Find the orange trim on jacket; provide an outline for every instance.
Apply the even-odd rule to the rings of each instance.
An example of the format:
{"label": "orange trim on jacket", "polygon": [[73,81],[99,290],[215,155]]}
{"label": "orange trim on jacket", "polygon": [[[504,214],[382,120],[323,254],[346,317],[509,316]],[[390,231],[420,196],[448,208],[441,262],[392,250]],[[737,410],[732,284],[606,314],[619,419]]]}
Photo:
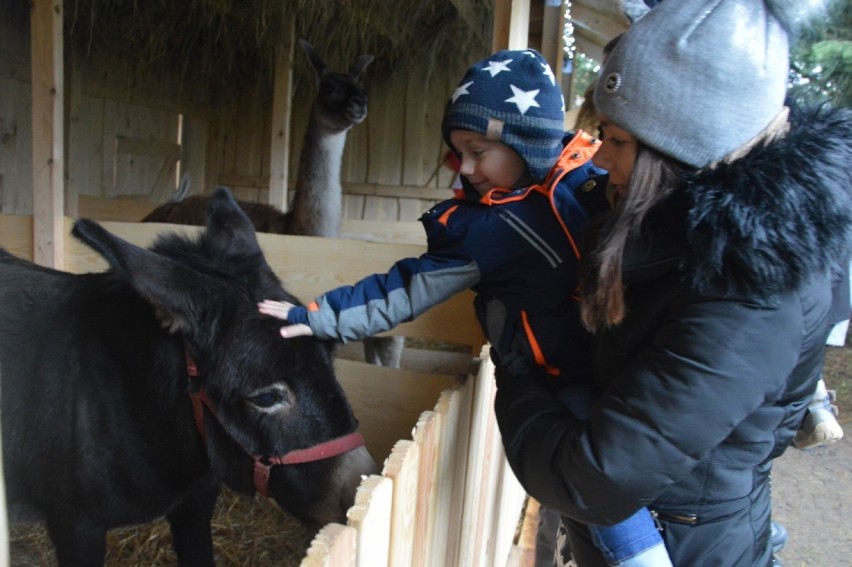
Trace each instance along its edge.
{"label": "orange trim on jacket", "polygon": [[448,220],[450,216],[458,207],[458,205],[455,205],[446,210],[439,218],[438,221],[442,226],[448,226]]}
{"label": "orange trim on jacket", "polygon": [[566,174],[580,166],[592,158],[600,146],[599,140],[582,130],[578,130],[572,139],[565,147],[557,162],[545,182],[553,211],[554,215],[560,224],[567,237],[578,260],[581,256],[579,248],[560,215],[553,200],[552,188],[558,184]]}
{"label": "orange trim on jacket", "polygon": [[547,363],[537,340],[529,324],[527,313],[521,309],[521,317],[526,337],[531,348],[532,349],[535,362],[545,370],[549,375],[556,376],[560,375],[560,369]]}

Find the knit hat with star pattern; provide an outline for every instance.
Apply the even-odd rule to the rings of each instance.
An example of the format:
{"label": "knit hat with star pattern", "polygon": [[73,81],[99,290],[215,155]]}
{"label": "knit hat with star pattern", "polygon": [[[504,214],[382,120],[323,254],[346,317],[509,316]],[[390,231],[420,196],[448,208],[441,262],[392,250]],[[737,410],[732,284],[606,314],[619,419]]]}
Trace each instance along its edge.
{"label": "knit hat with star pattern", "polygon": [[620,39],[601,72],[594,91],[596,110],[646,144],[693,167],[704,167],[742,148],[761,134],[783,108],[788,72],[788,30],[797,18],[806,16],[797,5],[809,3],[789,0],[667,0],[660,3],[635,23]]}
{"label": "knit hat with star pattern", "polygon": [[448,146],[455,150],[450,141],[450,132],[458,129],[477,132],[492,140],[501,142],[513,149],[522,157],[535,181],[542,182],[556,162],[562,150],[561,142],[564,135],[564,103],[561,90],[548,63],[541,54],[533,49],[519,51],[513,50],[499,51],[471,66],[447,102],[442,125],[443,137]]}

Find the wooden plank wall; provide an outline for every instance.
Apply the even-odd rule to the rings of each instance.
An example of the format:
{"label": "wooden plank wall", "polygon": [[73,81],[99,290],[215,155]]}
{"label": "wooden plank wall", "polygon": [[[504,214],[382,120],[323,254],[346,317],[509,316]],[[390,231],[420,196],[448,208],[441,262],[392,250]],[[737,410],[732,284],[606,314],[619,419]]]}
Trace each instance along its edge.
{"label": "wooden plank wall", "polygon": [[32,209],[32,110],[30,82],[31,71],[30,67],[29,8],[22,3],[7,3],[3,6],[11,4],[21,11],[0,9],[0,54],[0,212],[24,212],[31,215]]}
{"label": "wooden plank wall", "polygon": [[[168,94],[168,87],[137,81],[132,89],[125,70],[117,67],[98,68],[75,54],[68,66],[66,128],[67,135],[66,160],[68,189],[66,214],[74,215],[74,195],[146,197],[157,202],[165,201],[177,184],[179,173],[191,173],[191,193],[209,192],[219,184],[230,185],[239,198],[266,202],[270,167],[271,94],[254,85],[247,85],[231,103],[200,108]],[[452,61],[438,69],[398,69],[389,77],[370,76],[370,67],[364,72],[371,98],[367,121],[350,129],[342,166],[342,181],[357,185],[442,189],[450,186],[454,173],[442,165],[446,149],[439,131],[445,100],[466,67],[466,61]],[[13,214],[32,214],[32,140],[28,12],[21,17],[0,14],[0,167],[0,211]],[[376,194],[357,193],[347,200],[347,218],[367,218],[371,220],[414,220],[429,206],[418,197],[410,201],[387,200]],[[296,179],[302,143],[317,85],[309,81],[298,86],[293,99],[289,161],[289,184],[292,192]]]}
{"label": "wooden plank wall", "polygon": [[[76,198],[75,213],[74,218],[88,218],[103,221],[128,222],[138,222],[159,205],[149,200],[129,197],[106,198],[80,194]],[[343,219],[341,230],[341,238],[378,242],[392,242],[404,244],[425,244],[425,235],[421,223],[414,221],[366,221],[357,217],[356,219]],[[432,200],[424,200],[422,206],[431,206]],[[388,192],[387,198],[398,199]],[[407,201],[412,199],[401,198]]]}
{"label": "wooden plank wall", "polygon": [[166,201],[177,185],[177,167],[182,152],[178,139],[178,113],[115,100],[106,92],[91,93],[84,91],[72,99],[73,111],[71,118],[69,153],[69,195],[84,195],[145,198],[155,201]]}
{"label": "wooden plank wall", "polygon": [[[457,62],[432,75],[422,69],[399,70],[385,82],[369,81],[370,68],[366,71],[370,101],[367,120],[349,130],[343,160],[341,177],[347,189],[344,205],[344,218],[386,221],[414,221],[436,201],[451,197],[450,186],[456,173],[442,164],[447,149],[440,134],[440,125],[446,100],[466,66]],[[262,142],[270,136],[266,114],[241,113],[240,108],[264,106],[263,93],[256,93],[245,101],[229,109],[211,122],[207,170],[218,184],[229,186],[240,199],[267,202],[269,160],[268,147],[259,152],[250,150],[256,139],[239,132],[250,132]],[[310,114],[310,107],[316,95],[316,85],[298,86],[293,101],[289,178],[290,194],[295,190],[303,141]],[[401,188],[411,193],[411,197],[388,199],[381,193],[386,187],[396,192]]]}

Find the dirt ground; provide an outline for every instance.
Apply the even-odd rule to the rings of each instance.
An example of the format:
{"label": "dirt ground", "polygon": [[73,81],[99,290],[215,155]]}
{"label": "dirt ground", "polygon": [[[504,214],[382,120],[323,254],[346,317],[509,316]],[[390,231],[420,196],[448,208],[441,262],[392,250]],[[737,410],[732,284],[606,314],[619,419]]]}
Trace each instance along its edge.
{"label": "dirt ground", "polygon": [[778,555],[784,567],[819,567],[852,566],[852,452],[852,444],[848,437],[852,424],[848,422],[845,426],[847,436],[833,444],[804,451],[790,450],[775,463],[773,475],[773,513],[775,520],[787,529],[789,538],[788,543]]}
{"label": "dirt ground", "polygon": [[852,439],[852,347],[848,336],[845,347],[827,347],[824,375],[827,387],[837,391],[837,402],[840,412],[839,420],[844,429],[844,438],[832,444],[803,451],[791,448],[775,463],[772,478],[774,519],[786,528],[789,536],[788,543],[778,555],[783,567],[852,567]]}

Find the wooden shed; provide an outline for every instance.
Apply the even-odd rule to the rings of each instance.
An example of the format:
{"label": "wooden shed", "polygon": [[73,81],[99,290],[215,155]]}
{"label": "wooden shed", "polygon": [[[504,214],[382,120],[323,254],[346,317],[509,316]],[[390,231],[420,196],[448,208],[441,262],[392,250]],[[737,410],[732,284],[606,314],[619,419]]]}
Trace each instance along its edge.
{"label": "wooden shed", "polygon": [[[107,227],[142,245],[167,227],[135,224],[150,209],[169,198],[183,179],[195,195],[225,184],[241,199],[270,203],[285,210],[293,191],[301,144],[317,85],[296,40],[307,38],[333,69],[344,69],[363,52],[377,57],[365,74],[370,97],[368,118],[349,132],[343,162],[345,236],[376,241],[371,244],[262,235],[266,255],[289,258],[273,266],[296,295],[303,298],[388,266],[395,258],[422,252],[423,237],[416,219],[434,202],[448,198],[455,173],[447,165],[439,127],[446,98],[470,63],[497,49],[535,47],[547,57],[569,94],[570,80],[562,76],[564,24],[572,23],[574,48],[598,59],[603,45],[630,25],[620,0],[415,0],[408,2],[361,0],[294,0],[150,2],[75,0],[0,0],[0,245],[39,263],[75,272],[103,268],[67,236],[69,219],[84,216],[115,222]],[[515,535],[524,495],[505,463],[491,409],[493,378],[468,295],[463,294],[397,331],[403,335],[464,346],[462,356],[411,357],[405,370],[367,368],[356,360],[341,361],[340,374],[357,412],[369,413],[371,392],[359,378],[368,374],[397,393],[401,409],[393,426],[360,414],[368,444],[385,462],[384,474],[368,480],[347,526],[331,526],[320,533],[303,565],[505,565],[525,554]],[[366,555],[365,530],[379,539],[380,561]],[[432,526],[403,539],[410,525]],[[449,518],[452,533],[435,527]],[[415,503],[396,493],[405,490]]]}
{"label": "wooden shed", "polygon": [[[454,173],[442,163],[446,150],[438,130],[446,97],[470,62],[500,48],[540,48],[560,75],[563,61],[562,37],[567,4],[557,0],[419,0],[412,2],[265,0],[250,3],[202,1],[165,3],[77,0],[0,0],[0,213],[34,215],[35,258],[41,263],[56,266],[63,246],[62,216],[77,217],[80,196],[130,198],[159,204],[167,199],[183,177],[191,183],[191,193],[207,193],[220,184],[229,186],[240,198],[267,202],[285,210],[295,178],[303,137],[316,87],[307,60],[295,44],[298,37],[310,40],[332,69],[345,69],[362,52],[377,57],[365,75],[371,103],[367,120],[349,132],[341,175],[347,191],[346,217],[382,221],[414,221],[430,203],[446,197]],[[583,0],[569,3],[575,48],[596,58],[605,42],[628,26],[619,0]]]}

